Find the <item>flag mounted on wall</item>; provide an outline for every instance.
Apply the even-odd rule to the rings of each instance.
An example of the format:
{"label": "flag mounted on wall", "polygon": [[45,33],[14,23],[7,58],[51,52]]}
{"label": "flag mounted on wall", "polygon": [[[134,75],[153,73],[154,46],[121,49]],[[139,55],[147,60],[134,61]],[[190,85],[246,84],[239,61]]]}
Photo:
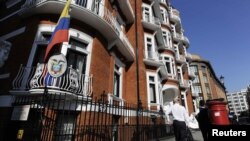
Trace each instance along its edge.
{"label": "flag mounted on wall", "polygon": [[44,58],[44,61],[45,63],[51,50],[56,44],[64,42],[68,42],[68,36],[70,21],[70,17],[69,13],[71,0],[68,0],[62,12],[60,17],[54,30],[51,37],[47,47],[46,50]]}

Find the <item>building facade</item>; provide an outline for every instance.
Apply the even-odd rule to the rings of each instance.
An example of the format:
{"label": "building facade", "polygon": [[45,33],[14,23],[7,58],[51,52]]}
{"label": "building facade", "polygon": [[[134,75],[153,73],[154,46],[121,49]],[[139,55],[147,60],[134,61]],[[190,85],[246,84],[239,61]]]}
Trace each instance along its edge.
{"label": "building facade", "polygon": [[226,89],[224,85],[217,77],[212,66],[209,61],[205,60],[198,55],[193,54],[192,57],[192,61],[190,65],[190,68],[191,72],[195,77],[193,81],[192,82],[192,93],[194,105],[195,109],[198,110],[198,104],[200,100],[210,100],[223,98],[226,103],[227,99],[226,94]]}
{"label": "building facade", "polygon": [[241,112],[246,111],[248,111],[249,107],[248,106],[247,98],[246,96],[248,91],[246,90],[248,89],[242,89],[241,91],[237,92],[233,92],[227,93],[228,104],[229,106],[230,112],[237,116],[237,117],[239,116]]}
{"label": "building facade", "polygon": [[[68,140],[77,139],[76,134],[80,134],[80,129],[75,130],[77,125],[85,126],[86,121],[81,119],[80,116],[83,110],[87,120],[91,121],[98,117],[91,118],[90,113],[97,110],[88,107],[86,100],[102,99],[107,102],[100,105],[114,104],[124,108],[125,103],[130,103],[143,112],[150,111],[157,113],[170,104],[173,99],[178,96],[182,98],[182,103],[190,113],[194,111],[190,86],[193,76],[189,70],[189,64],[192,58],[188,52],[189,40],[184,34],[179,11],[166,0],[72,0],[70,7],[70,24],[68,41],[56,46],[52,51],[52,55],[63,56],[53,60],[54,65],[63,62],[67,62],[66,72],[58,77],[49,76],[49,64],[43,61],[46,48],[48,44],[66,0],[7,0],[1,2],[0,23],[1,27],[0,32],[0,50],[1,54],[0,79],[1,92],[0,99],[1,118],[1,131],[10,123],[15,125],[17,132],[22,123],[16,121],[18,116],[25,115],[19,107],[13,105],[29,105],[28,108],[20,107],[28,110],[25,120],[37,117],[31,115],[38,112],[54,122],[45,122],[48,126],[52,126],[64,131],[67,126],[71,130],[60,133],[42,128],[40,134],[46,134],[48,138],[42,140],[60,140],[65,134],[69,134]],[[156,114],[140,115],[145,118],[138,119],[138,110],[123,110],[128,112],[127,117],[111,108],[112,112],[108,112],[107,107],[102,111],[110,122],[93,122],[94,125],[109,124],[113,125],[110,131],[112,140],[122,140],[116,126],[121,125],[135,125],[148,118],[152,119],[152,123],[161,116]],[[69,103],[76,99],[75,106]],[[102,106],[94,104],[100,111]],[[24,100],[24,103],[20,102],[27,97],[32,100]],[[62,93],[66,94],[64,98],[60,97]],[[44,119],[38,121],[43,125]],[[24,135],[30,133],[26,130]],[[81,104],[85,103],[85,109]]]}

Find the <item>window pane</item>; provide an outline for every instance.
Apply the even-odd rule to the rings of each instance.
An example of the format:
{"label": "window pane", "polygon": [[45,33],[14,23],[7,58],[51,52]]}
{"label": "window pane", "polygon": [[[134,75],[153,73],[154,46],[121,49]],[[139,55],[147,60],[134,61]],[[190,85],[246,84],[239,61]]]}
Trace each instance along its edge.
{"label": "window pane", "polygon": [[156,95],[155,88],[155,84],[150,84],[150,102],[152,103],[156,103]]}
{"label": "window pane", "polygon": [[81,48],[86,49],[87,45],[87,44],[77,40],[73,38],[70,38],[69,44],[73,46],[76,46]]}
{"label": "window pane", "polygon": [[87,0],[76,0],[76,4],[81,6],[86,7],[87,3]]}
{"label": "window pane", "polygon": [[171,73],[171,69],[170,62],[166,62],[165,64],[166,64],[167,71],[170,75]]}
{"label": "window pane", "polygon": [[197,66],[190,66],[190,71],[194,73],[198,73],[198,71]]}
{"label": "window pane", "polygon": [[115,96],[119,97],[120,93],[119,95],[120,80],[120,76],[116,71],[114,74],[114,87],[113,92]]}
{"label": "window pane", "polygon": [[56,121],[57,122],[56,127],[57,131],[56,129],[56,136],[55,141],[59,141],[62,140],[67,141],[71,141],[73,138],[74,133],[75,121],[76,118],[74,114],[67,115],[59,114]]}
{"label": "window pane", "polygon": [[67,60],[68,66],[72,66],[72,68],[79,71],[80,73],[85,74],[86,65],[86,61],[87,55],[73,50],[69,49],[67,53]]}
{"label": "window pane", "polygon": [[149,82],[155,82],[155,81],[153,76],[149,76]]}
{"label": "window pane", "polygon": [[119,66],[115,64],[114,69],[114,78],[113,82],[114,80],[113,85],[113,95],[118,96],[116,97],[121,97],[121,87],[122,86],[121,82],[122,84],[121,79],[122,81],[121,77],[122,77],[121,67],[119,67]]}
{"label": "window pane", "polygon": [[199,82],[199,78],[200,77],[196,76],[193,81],[193,83],[199,83],[200,81]]}

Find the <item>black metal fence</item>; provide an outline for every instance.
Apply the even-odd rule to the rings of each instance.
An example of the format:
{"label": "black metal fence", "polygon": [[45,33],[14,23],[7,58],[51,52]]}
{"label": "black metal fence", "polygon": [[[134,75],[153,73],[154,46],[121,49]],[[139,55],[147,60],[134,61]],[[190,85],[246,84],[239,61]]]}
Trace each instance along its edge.
{"label": "black metal fence", "polygon": [[[4,140],[8,141],[17,140],[17,133],[21,131],[20,140],[27,141],[134,141],[138,140],[137,135],[141,141],[146,141],[172,135],[173,131],[172,127],[164,124],[165,122],[163,112],[151,111],[141,108],[138,116],[137,112],[138,110],[136,106],[128,104],[124,102],[116,101],[109,101],[104,93],[100,99],[89,97],[82,97],[65,94],[59,94],[55,93],[53,94],[49,94],[26,96],[17,96],[13,105],[13,109],[28,106],[29,111],[27,120],[22,121],[14,119],[10,120],[7,127],[6,127]],[[139,118],[139,125],[137,124],[136,119]]]}

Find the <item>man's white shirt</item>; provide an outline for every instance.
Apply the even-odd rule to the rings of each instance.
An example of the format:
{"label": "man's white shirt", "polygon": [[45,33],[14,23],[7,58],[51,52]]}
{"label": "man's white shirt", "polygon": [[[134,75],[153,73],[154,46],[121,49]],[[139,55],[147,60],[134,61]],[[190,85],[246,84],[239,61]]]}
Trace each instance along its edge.
{"label": "man's white shirt", "polygon": [[169,123],[170,121],[169,114],[171,114],[172,112],[173,120],[181,121],[185,121],[187,124],[189,121],[189,117],[187,112],[185,108],[179,104],[177,103],[176,103],[170,107],[166,109],[165,110],[166,116]]}

